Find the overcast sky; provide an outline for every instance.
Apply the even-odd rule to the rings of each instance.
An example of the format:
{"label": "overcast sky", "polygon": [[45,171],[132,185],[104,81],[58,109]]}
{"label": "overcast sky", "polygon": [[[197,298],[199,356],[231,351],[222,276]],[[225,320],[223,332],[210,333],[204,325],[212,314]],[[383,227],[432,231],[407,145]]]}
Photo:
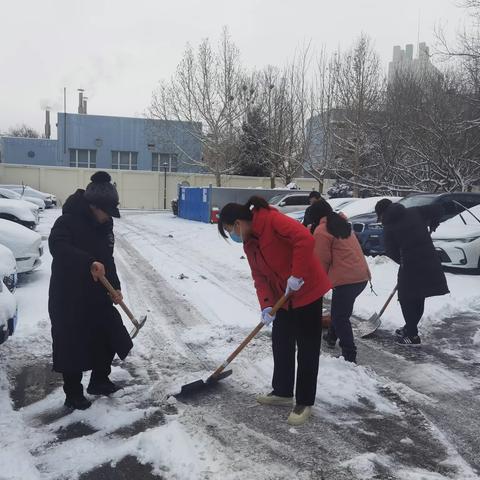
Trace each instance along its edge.
{"label": "overcast sky", "polygon": [[385,69],[391,57],[393,45],[417,42],[418,22],[420,17],[420,40],[434,46],[434,26],[443,24],[451,39],[464,20],[465,12],[457,6],[457,0],[167,0],[1,0],[0,55],[0,132],[24,122],[43,132],[44,116],[42,109],[48,103],[54,111],[63,110],[63,87],[67,87],[67,112],[77,112],[77,88],[84,87],[89,98],[89,114],[141,116],[147,107],[156,84],[160,79],[169,78],[178,62],[187,42],[196,45],[203,38],[217,39],[224,25],[228,26],[233,40],[239,46],[244,66],[260,68],[267,64],[280,65],[293,56],[296,47],[310,41],[315,48],[325,46],[330,52],[339,47],[348,47],[362,31],[370,35],[380,55]]}

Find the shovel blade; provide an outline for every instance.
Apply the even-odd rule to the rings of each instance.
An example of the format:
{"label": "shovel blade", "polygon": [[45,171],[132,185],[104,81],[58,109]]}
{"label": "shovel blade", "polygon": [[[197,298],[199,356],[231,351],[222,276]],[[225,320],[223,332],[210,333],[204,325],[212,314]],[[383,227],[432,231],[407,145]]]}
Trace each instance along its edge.
{"label": "shovel blade", "polygon": [[180,392],[177,394],[173,394],[174,397],[179,398],[184,398],[196,393],[201,390],[203,390],[214,385],[219,381],[231,375],[233,370],[229,370],[225,371],[214,377],[213,375],[209,377],[206,381],[202,380],[199,380],[183,385]]}
{"label": "shovel blade", "polygon": [[367,337],[373,334],[378,329],[381,324],[381,320],[379,315],[377,314],[379,313],[374,313],[365,323],[362,327],[361,330],[361,335],[359,335],[363,338]]}
{"label": "shovel blade", "polygon": [[231,370],[226,370],[228,371],[224,371],[217,375],[216,376],[212,375],[206,380],[206,384],[211,384],[216,383],[221,380],[229,376],[234,372]]}
{"label": "shovel blade", "polygon": [[176,398],[188,396],[202,389],[206,386],[206,383],[202,380],[198,380],[193,382],[183,385],[179,393],[172,395],[176,397]]}
{"label": "shovel blade", "polygon": [[145,315],[141,317],[140,317],[138,321],[139,326],[138,327],[134,327],[130,333],[131,340],[132,339],[133,339],[137,336],[139,332],[146,322],[147,318],[147,316]]}

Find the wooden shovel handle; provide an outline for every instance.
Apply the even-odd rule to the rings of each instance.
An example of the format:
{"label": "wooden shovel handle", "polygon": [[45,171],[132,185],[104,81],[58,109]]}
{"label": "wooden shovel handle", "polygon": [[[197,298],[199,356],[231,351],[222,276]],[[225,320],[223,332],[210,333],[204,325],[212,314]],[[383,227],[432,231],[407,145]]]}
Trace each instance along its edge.
{"label": "wooden shovel handle", "polygon": [[[100,282],[102,283],[110,294],[112,296],[116,294],[117,292],[105,276],[101,276],[103,277],[99,277]],[[127,315],[132,322],[133,323],[138,327],[138,323],[133,314],[130,310],[124,303],[122,300],[119,304],[120,306]]]}
{"label": "wooden shovel handle", "polygon": [[394,289],[391,293],[378,315],[379,317],[382,316],[388,306],[398,289],[398,284],[397,284]]}
{"label": "wooden shovel handle", "polygon": [[[230,355],[225,361],[222,365],[221,364],[209,378],[213,378],[220,374],[231,362],[248,344],[258,333],[264,326],[263,322],[260,322],[243,341]],[[288,300],[288,296],[283,295],[276,303],[272,309],[270,315],[274,316],[286,302]]]}

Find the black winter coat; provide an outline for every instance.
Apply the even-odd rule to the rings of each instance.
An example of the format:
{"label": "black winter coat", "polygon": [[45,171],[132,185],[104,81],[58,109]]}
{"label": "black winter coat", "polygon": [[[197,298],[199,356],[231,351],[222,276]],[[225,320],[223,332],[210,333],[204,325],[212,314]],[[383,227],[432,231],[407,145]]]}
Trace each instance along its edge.
{"label": "black winter coat", "polygon": [[98,261],[104,264],[107,277],[115,289],[121,289],[113,257],[114,239],[112,221],[101,225],[96,221],[84,196],[84,190],[78,190],[68,198],[63,208],[63,215],[57,219],[50,233],[49,246],[53,258],[49,294],[49,310],[52,326],[53,352],[53,369],[58,372],[69,373],[90,370],[94,367],[95,349],[100,345],[124,359],[133,345],[129,335],[122,322],[120,314],[114,306],[105,288],[100,282],[94,282],[90,272],[91,262]]}
{"label": "black winter coat", "polygon": [[383,214],[382,222],[384,226],[384,236],[386,255],[400,265],[398,276],[398,295],[400,301],[412,298],[424,298],[442,295],[449,293],[445,275],[442,268],[440,259],[435,250],[430,234],[439,224],[439,220],[443,214],[443,208],[439,206],[427,206],[407,208],[400,204],[391,204]]}

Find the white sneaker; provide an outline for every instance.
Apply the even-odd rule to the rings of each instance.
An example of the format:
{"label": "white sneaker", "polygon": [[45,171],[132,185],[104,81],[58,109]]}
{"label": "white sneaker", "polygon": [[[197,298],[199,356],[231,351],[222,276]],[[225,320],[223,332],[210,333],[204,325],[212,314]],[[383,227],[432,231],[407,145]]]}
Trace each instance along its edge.
{"label": "white sneaker", "polygon": [[296,405],[290,414],[287,421],[289,425],[295,426],[299,426],[304,424],[309,417],[310,417],[312,408],[309,406]]}
{"label": "white sneaker", "polygon": [[275,395],[274,396],[273,392],[266,394],[262,395],[258,395],[256,398],[257,402],[263,405],[282,406],[291,406],[293,403],[293,397],[283,397]]}

